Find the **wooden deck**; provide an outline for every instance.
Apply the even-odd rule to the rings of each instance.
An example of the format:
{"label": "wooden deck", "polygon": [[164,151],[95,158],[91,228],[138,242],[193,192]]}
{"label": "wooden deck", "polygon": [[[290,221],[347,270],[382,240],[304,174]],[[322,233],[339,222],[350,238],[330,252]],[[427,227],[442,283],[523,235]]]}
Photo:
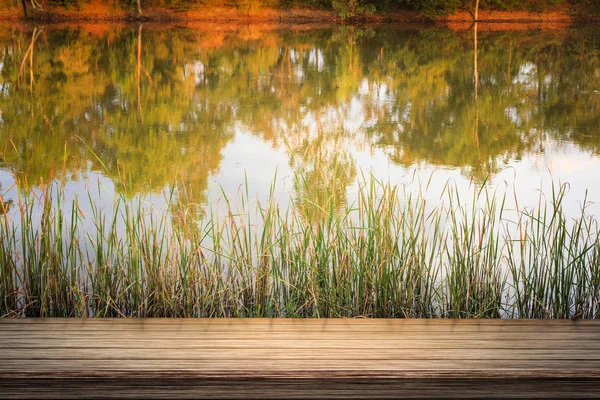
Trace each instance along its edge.
{"label": "wooden deck", "polygon": [[171,398],[354,398],[441,397],[466,398],[517,397],[600,398],[600,321],[412,320],[382,320],[348,319],[325,320],[215,319],[208,320],[124,319],[105,320],[87,319],[0,319],[0,398]]}

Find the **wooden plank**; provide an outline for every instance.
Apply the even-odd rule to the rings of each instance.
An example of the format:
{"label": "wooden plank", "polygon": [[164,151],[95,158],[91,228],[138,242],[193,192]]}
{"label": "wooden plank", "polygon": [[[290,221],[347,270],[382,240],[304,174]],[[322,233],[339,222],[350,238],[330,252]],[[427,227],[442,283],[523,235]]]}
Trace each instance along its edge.
{"label": "wooden plank", "polygon": [[118,398],[129,399],[173,398],[192,399],[280,399],[284,398],[295,399],[349,399],[446,398],[456,399],[507,398],[560,398],[598,398],[597,382],[583,379],[574,379],[567,381],[559,381],[552,379],[501,379],[497,380],[485,379],[404,379],[400,380],[376,379],[316,379],[312,380],[288,378],[275,381],[271,380],[239,379],[219,378],[186,380],[165,378],[161,379],[133,379],[111,378],[106,380],[94,379],[59,380],[51,379],[40,381],[39,385],[33,387],[28,379],[17,379],[6,382],[0,380],[0,389],[5,393],[11,393],[10,399],[50,398],[73,399],[81,398],[92,399],[105,399],[115,393],[119,394]]}
{"label": "wooden plank", "polygon": [[458,320],[267,319],[2,319],[0,323],[0,398],[92,398],[96,397],[135,398],[193,397],[214,398],[312,398],[473,397],[529,397],[600,398],[600,321]]}
{"label": "wooden plank", "polygon": [[87,347],[55,349],[46,345],[33,347],[3,348],[0,358],[6,362],[13,360],[98,360],[185,360],[198,362],[241,358],[247,360],[277,360],[281,359],[316,360],[453,360],[459,358],[463,360],[512,360],[516,361],[551,360],[565,360],[600,361],[600,352],[576,349],[553,349],[509,349],[505,348],[443,349],[401,348],[386,346],[366,349],[360,348],[303,348],[293,347],[276,349],[267,344],[261,348],[233,348],[221,346],[196,349],[181,349],[173,347],[153,348],[134,347],[125,349],[102,347],[94,343]]}
{"label": "wooden plank", "polygon": [[[269,339],[269,349],[335,349],[358,348],[364,350],[385,348],[408,349],[479,349],[483,348],[492,349],[538,349],[559,348],[567,344],[564,340],[533,340],[529,339],[491,340],[473,338],[469,340],[451,339],[440,340],[434,339],[398,339],[361,341],[356,339],[349,339],[336,341],[316,339],[306,340]],[[34,348],[72,349],[83,348],[138,349],[187,349],[194,350],[223,348],[228,349],[264,349],[264,341],[258,338],[250,339],[243,338],[238,340],[229,339],[216,342],[191,338],[187,340],[177,339],[167,341],[159,339],[133,338],[96,338],[91,345],[89,339],[73,336],[67,340],[55,337],[45,338],[42,346],[39,339],[26,337],[3,338],[0,348],[22,348],[29,349]],[[596,351],[599,344],[597,340],[580,341],[568,343],[570,349]]]}

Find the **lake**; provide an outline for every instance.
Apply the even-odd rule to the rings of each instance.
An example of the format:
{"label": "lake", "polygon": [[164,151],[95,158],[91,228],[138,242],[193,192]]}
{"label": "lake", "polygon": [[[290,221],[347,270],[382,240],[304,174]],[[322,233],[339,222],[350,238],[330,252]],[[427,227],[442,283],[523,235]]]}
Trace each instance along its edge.
{"label": "lake", "polygon": [[[538,193],[554,181],[569,184],[572,201],[582,200],[587,189],[589,200],[600,200],[600,54],[600,27],[490,31],[490,24],[478,29],[476,53],[473,31],[425,27],[408,28],[392,26],[271,29],[249,26],[223,26],[207,31],[156,26],[81,26],[67,27],[0,27],[0,190],[5,202],[49,182],[59,182],[70,196],[84,196],[90,185],[125,193],[130,197],[158,194],[182,183],[191,187],[194,202],[203,204],[223,191],[233,194],[246,182],[254,194],[267,194],[275,178],[282,191],[295,197],[331,192],[337,208],[355,199],[356,184],[364,173],[395,183],[415,183],[415,173],[429,185],[432,199],[449,179],[465,190],[474,184],[501,185],[506,182],[524,204],[536,204]],[[299,172],[305,176],[303,183],[290,178]]]}

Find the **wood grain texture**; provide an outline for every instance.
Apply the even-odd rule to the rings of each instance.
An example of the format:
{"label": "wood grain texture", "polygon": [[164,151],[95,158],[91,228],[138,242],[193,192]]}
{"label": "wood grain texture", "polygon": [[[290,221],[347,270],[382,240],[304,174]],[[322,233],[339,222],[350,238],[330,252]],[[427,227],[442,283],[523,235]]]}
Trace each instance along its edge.
{"label": "wood grain texture", "polygon": [[0,319],[0,398],[343,398],[508,398],[600,398],[600,321],[468,320],[294,319]]}

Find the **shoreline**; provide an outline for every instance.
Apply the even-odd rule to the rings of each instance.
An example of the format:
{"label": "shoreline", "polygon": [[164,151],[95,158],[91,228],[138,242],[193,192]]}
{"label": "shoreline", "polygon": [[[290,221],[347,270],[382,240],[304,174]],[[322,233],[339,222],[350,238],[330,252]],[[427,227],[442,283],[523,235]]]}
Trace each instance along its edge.
{"label": "shoreline", "polygon": [[[240,21],[199,21],[195,20],[183,21],[149,20],[141,23],[127,20],[93,21],[78,20],[42,21],[0,21],[0,28],[10,28],[28,32],[35,27],[43,27],[48,30],[68,28],[81,29],[95,35],[106,33],[111,28],[123,28],[133,25],[143,25],[145,30],[188,29],[205,32],[224,33],[241,32],[247,30],[266,32],[285,30],[300,32],[330,28],[344,25],[329,21],[252,21],[248,22]],[[478,24],[478,32],[530,31],[535,30],[559,32],[564,32],[574,25],[568,22],[482,22]],[[473,29],[473,22],[423,22],[363,21],[356,27],[373,28],[380,26],[392,26],[397,29],[408,30],[431,28],[447,29],[451,31],[468,31]]]}
{"label": "shoreline", "polygon": [[[270,8],[263,8],[250,12],[233,7],[200,7],[196,9],[181,11],[155,6],[144,9],[142,17],[131,11],[113,8],[98,0],[93,0],[77,10],[56,6],[48,6],[43,10],[38,10],[29,15],[29,19],[24,17],[22,8],[14,6],[0,10],[0,21],[17,22],[45,22],[50,23],[73,22],[91,23],[114,22],[157,22],[180,23],[208,22],[215,23],[262,23],[266,22],[279,24],[342,23],[355,22],[378,23],[394,22],[415,23],[473,23],[473,17],[471,13],[463,11],[433,20],[413,11],[398,11],[385,14],[372,14],[349,20],[343,20],[332,11],[316,10],[304,8],[296,8],[287,10]],[[540,13],[521,11],[480,11],[478,23],[550,23],[571,24],[577,22],[600,22],[600,15],[573,16],[567,10]]]}

